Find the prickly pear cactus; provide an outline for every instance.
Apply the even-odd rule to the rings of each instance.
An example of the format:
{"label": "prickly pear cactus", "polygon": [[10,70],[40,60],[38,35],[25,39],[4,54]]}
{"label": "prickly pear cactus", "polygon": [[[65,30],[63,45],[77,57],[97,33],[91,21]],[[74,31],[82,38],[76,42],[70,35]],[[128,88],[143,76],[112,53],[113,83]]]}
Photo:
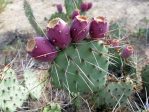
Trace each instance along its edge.
{"label": "prickly pear cactus", "polygon": [[52,82],[55,86],[56,87],[60,88],[64,88],[70,92],[90,92],[97,91],[105,85],[107,77],[108,71],[108,67],[109,63],[108,61],[109,57],[107,53],[108,53],[108,50],[106,46],[104,45],[102,41],[97,42],[95,41],[81,41],[83,42],[73,44],[68,48],[61,52],[59,54],[53,63],[51,68],[49,71],[51,76]]}
{"label": "prickly pear cactus", "polygon": [[126,104],[127,98],[131,95],[132,91],[132,87],[130,83],[122,82],[110,82],[106,87],[106,88],[101,89],[98,94],[99,95],[95,97],[96,99],[96,101],[97,105],[101,106],[105,105],[103,106],[113,107],[117,104],[122,104],[120,105]]}
{"label": "prickly pear cactus", "polygon": [[16,110],[16,109],[21,107],[23,103],[27,98],[28,94],[27,89],[20,85],[19,84],[17,80],[16,76],[13,70],[9,68],[5,68],[3,72],[2,73],[2,80],[0,80],[0,107],[3,111],[8,112],[12,112]]}
{"label": "prickly pear cactus", "polygon": [[141,72],[142,79],[143,83],[146,88],[147,92],[149,92],[149,83],[148,85],[149,77],[149,65],[146,65]]}
{"label": "prickly pear cactus", "polygon": [[24,71],[24,73],[25,85],[28,90],[30,95],[31,95],[31,97],[35,99],[39,99],[40,98],[44,87],[46,83],[47,75],[46,73],[41,72],[38,70],[39,71],[35,71],[28,69]]}
{"label": "prickly pear cactus", "polygon": [[43,112],[61,112],[61,106],[57,103],[52,103],[54,102],[51,103],[45,107],[44,106]]}

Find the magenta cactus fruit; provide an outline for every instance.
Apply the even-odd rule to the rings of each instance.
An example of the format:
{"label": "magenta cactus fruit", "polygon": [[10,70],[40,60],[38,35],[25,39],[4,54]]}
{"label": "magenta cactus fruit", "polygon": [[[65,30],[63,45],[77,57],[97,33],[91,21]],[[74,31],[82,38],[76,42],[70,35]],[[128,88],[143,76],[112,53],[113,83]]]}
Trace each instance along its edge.
{"label": "magenta cactus fruit", "polygon": [[123,58],[128,58],[133,54],[134,50],[132,46],[130,45],[126,45],[123,49],[121,55]]}
{"label": "magenta cactus fruit", "polygon": [[87,2],[83,2],[82,4],[81,2],[80,9],[83,13],[84,12],[88,10],[88,3]]}
{"label": "magenta cactus fruit", "polygon": [[112,43],[112,39],[105,39],[105,44],[107,45],[111,45]]}
{"label": "magenta cactus fruit", "polygon": [[52,43],[53,45],[57,46],[61,49],[66,49],[64,48],[68,47],[71,42],[70,31],[70,29],[67,23],[60,18],[54,18],[56,19],[52,19],[51,22],[50,20],[47,26],[47,35],[49,39]]}
{"label": "magenta cactus fruit", "polygon": [[85,16],[78,15],[77,17],[76,15],[76,17],[72,22],[70,30],[71,37],[73,42],[79,42],[84,39],[87,35],[89,30],[89,22],[87,17]]}
{"label": "magenta cactus fruit", "polygon": [[82,12],[85,12],[92,8],[92,3],[90,2],[83,2],[82,4],[81,2],[80,8]]}
{"label": "magenta cactus fruit", "polygon": [[57,11],[60,13],[62,13],[63,10],[62,5],[63,4],[56,4]]}
{"label": "magenta cactus fruit", "polygon": [[46,61],[51,62],[55,59],[57,55],[57,51],[53,45],[49,42],[49,40],[43,37],[34,37],[36,38],[32,38],[28,40],[26,49],[29,54],[30,55],[35,59],[41,61]]}
{"label": "magenta cactus fruit", "polygon": [[90,2],[88,2],[88,9],[87,7],[88,10],[92,8],[92,3]]}
{"label": "magenta cactus fruit", "polygon": [[107,21],[105,17],[100,16],[98,17],[93,18],[93,19],[90,24],[90,27],[89,32],[92,39],[99,39],[104,38],[109,29],[109,26]]}
{"label": "magenta cactus fruit", "polygon": [[80,11],[77,9],[73,11],[71,17],[72,21],[76,16],[80,15]]}
{"label": "magenta cactus fruit", "polygon": [[114,47],[118,47],[120,44],[120,40],[116,39],[113,39],[111,43],[112,46]]}

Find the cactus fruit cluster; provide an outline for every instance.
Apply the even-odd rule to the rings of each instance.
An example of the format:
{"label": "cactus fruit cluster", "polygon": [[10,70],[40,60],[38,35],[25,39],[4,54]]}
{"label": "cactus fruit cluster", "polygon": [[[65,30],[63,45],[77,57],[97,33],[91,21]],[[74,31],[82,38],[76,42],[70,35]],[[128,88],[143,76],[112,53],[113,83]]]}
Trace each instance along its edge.
{"label": "cactus fruit cluster", "polygon": [[[86,38],[89,32],[89,29],[91,29],[90,35],[92,40],[93,39],[96,38],[96,40],[101,38],[101,34],[103,39],[106,35],[105,34],[108,30],[108,23],[104,21],[105,24],[103,26],[103,22],[100,22],[94,25],[90,24],[89,20],[86,16],[78,15],[72,21],[70,26],[63,20],[60,18],[55,18],[50,21],[49,22],[47,26],[47,38],[43,37],[36,37],[29,40],[27,44],[27,52],[35,59],[42,61],[47,61],[51,62],[56,58],[58,50],[63,50],[69,47],[72,42],[76,42],[76,43],[80,42]],[[104,36],[103,34],[103,30],[101,33],[101,29],[105,30],[104,31]],[[100,29],[98,30],[94,29],[94,27]],[[97,17],[102,19],[105,17]],[[92,23],[94,20],[91,21],[91,22]]]}

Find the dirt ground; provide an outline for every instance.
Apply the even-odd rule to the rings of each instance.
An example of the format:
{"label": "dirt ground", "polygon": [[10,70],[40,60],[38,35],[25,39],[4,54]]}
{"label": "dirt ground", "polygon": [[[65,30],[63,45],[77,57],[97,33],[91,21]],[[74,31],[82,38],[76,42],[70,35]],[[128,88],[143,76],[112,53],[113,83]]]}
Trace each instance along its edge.
{"label": "dirt ground", "polygon": [[[126,18],[128,23],[129,27],[133,28],[144,18],[148,18],[149,20],[149,11],[148,9],[149,5],[149,1],[147,0],[103,0],[85,0],[93,2],[93,8],[86,14],[92,17],[101,15],[107,17],[109,21],[114,20],[121,18]],[[33,30],[26,17],[24,13],[23,4],[23,0],[11,0],[11,2],[6,8],[0,15],[0,34],[2,34],[5,32],[9,31],[13,31],[17,30],[22,31],[32,32]],[[37,21],[41,26],[43,28],[46,26],[47,22],[48,21],[44,21],[44,18],[47,17],[47,18],[53,13],[56,11],[56,8],[52,5],[56,3],[62,3],[63,5],[63,0],[28,0],[32,7]]]}

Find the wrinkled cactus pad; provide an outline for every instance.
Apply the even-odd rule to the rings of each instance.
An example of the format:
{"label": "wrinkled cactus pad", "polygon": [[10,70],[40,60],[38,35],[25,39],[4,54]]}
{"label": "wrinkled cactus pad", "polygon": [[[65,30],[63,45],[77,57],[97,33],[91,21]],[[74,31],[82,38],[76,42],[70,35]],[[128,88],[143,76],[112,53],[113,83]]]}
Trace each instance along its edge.
{"label": "wrinkled cactus pad", "polygon": [[108,67],[109,63],[108,61],[109,57],[107,56],[108,50],[106,46],[104,45],[102,41],[97,42],[95,41],[83,41],[79,43],[73,43],[70,47],[59,53],[58,57],[55,60],[52,65],[51,69],[49,70],[51,77],[52,80],[51,80],[54,86],[60,88],[64,88],[70,92],[91,92],[96,91],[104,86],[106,82],[108,71]]}
{"label": "wrinkled cactus pad", "polygon": [[5,112],[12,112],[16,110],[16,109],[21,107],[25,99],[26,101],[28,94],[27,89],[20,85],[19,84],[17,80],[16,76],[13,70],[8,68],[5,68],[2,74],[3,78],[2,76],[2,80],[0,80],[0,109],[1,109]]}

